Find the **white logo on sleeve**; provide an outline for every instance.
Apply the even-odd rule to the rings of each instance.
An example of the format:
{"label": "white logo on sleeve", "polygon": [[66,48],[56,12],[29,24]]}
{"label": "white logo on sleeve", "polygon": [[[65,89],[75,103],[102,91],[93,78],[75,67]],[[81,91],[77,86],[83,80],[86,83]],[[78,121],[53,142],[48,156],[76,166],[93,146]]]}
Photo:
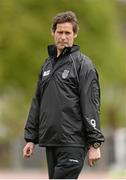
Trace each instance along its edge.
{"label": "white logo on sleeve", "polygon": [[95,128],[96,128],[96,120],[95,119],[91,119],[90,121],[92,126]]}
{"label": "white logo on sleeve", "polygon": [[69,161],[78,163],[79,161],[75,159],[69,159]]}
{"label": "white logo on sleeve", "polygon": [[50,70],[45,71],[43,72],[43,76],[46,76],[50,74]]}
{"label": "white logo on sleeve", "polygon": [[69,70],[64,70],[62,74],[62,78],[64,79],[67,78],[68,74],[69,74]]}

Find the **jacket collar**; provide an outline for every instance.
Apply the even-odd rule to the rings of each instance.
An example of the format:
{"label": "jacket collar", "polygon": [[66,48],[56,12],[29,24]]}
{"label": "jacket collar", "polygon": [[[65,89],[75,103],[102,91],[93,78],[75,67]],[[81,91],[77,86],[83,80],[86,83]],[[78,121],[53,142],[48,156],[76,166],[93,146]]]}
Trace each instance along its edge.
{"label": "jacket collar", "polygon": [[[79,50],[81,48],[77,45],[73,45],[72,47],[65,47],[62,52],[60,56],[61,56],[74,52]],[[57,57],[57,50],[56,45],[52,45],[54,44],[48,46],[48,53],[51,58],[53,58]]]}

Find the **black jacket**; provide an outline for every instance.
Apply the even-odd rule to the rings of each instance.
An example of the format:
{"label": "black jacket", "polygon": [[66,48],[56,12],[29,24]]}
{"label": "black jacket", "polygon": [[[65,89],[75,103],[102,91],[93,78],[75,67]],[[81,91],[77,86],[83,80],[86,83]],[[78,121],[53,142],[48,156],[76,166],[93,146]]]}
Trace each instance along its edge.
{"label": "black jacket", "polygon": [[33,142],[42,146],[86,146],[87,144],[91,144],[95,142],[104,142],[104,137],[100,130],[99,114],[100,108],[100,92],[98,76],[97,72],[89,58],[82,54],[79,50],[79,46],[75,45],[71,47],[64,48],[62,53],[57,59],[56,54],[57,54],[55,45],[49,45],[48,48],[49,58],[45,62],[41,69],[37,86],[35,97],[33,98],[27,122],[25,128],[25,140]]}

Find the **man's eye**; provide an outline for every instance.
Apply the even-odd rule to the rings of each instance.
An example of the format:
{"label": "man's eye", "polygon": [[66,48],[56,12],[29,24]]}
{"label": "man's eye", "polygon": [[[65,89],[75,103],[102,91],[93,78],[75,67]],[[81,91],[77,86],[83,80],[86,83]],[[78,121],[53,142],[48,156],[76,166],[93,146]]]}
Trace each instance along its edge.
{"label": "man's eye", "polygon": [[58,32],[59,34],[63,34],[63,32]]}
{"label": "man's eye", "polygon": [[69,32],[64,33],[67,35],[68,35],[71,33]]}

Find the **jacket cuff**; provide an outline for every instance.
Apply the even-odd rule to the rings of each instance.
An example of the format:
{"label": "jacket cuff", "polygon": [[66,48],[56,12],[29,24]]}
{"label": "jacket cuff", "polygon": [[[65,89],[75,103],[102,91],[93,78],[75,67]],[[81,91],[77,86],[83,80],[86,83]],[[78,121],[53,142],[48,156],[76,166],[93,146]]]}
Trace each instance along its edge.
{"label": "jacket cuff", "polygon": [[31,142],[35,144],[38,144],[38,141],[37,140],[29,139],[25,138],[26,143],[27,142]]}

